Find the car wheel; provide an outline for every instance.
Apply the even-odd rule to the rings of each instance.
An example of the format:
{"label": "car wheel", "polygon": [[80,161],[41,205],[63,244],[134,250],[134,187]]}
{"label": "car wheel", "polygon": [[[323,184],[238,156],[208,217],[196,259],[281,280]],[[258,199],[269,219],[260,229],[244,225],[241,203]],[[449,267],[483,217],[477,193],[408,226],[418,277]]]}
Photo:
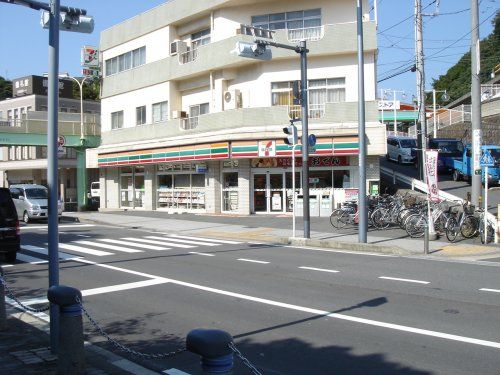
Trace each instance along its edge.
{"label": "car wheel", "polygon": [[453,181],[458,181],[460,180],[460,176],[458,170],[455,169],[453,172],[452,179],[453,177]]}
{"label": "car wheel", "polygon": [[5,255],[5,258],[8,263],[15,263],[17,258],[17,252],[10,252]]}
{"label": "car wheel", "polygon": [[387,161],[389,161],[390,160],[389,153],[387,153],[386,156],[385,155]]}
{"label": "car wheel", "polygon": [[397,164],[402,164],[402,160],[401,156],[398,156],[397,162],[399,163]]}
{"label": "car wheel", "polygon": [[29,223],[30,220],[29,215],[27,211],[24,211],[23,216],[23,222],[25,223]]}

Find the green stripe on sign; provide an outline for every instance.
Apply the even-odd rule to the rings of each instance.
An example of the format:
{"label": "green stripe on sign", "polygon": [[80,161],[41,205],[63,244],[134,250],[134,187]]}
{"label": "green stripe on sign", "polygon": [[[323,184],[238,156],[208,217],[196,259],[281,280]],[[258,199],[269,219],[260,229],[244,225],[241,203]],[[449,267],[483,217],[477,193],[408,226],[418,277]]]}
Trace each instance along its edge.
{"label": "green stripe on sign", "polygon": [[150,159],[154,156],[151,154],[143,154],[145,155],[140,155],[140,158],[141,160],[146,159]]}
{"label": "green stripe on sign", "polygon": [[348,149],[354,148],[358,148],[359,146],[360,145],[356,142],[352,142],[350,143],[334,143],[334,148],[337,149],[350,148]]}
{"label": "green stripe on sign", "polygon": [[226,147],[222,148],[215,148],[211,149],[211,154],[217,154],[224,153],[228,153],[228,148]]}
{"label": "green stripe on sign", "polygon": [[211,149],[209,148],[204,148],[206,149],[201,149],[195,150],[195,155],[209,155],[211,151]]}
{"label": "green stripe on sign", "polygon": [[233,146],[232,148],[232,152],[250,152],[255,151],[255,153],[258,149],[258,147],[256,146]]}

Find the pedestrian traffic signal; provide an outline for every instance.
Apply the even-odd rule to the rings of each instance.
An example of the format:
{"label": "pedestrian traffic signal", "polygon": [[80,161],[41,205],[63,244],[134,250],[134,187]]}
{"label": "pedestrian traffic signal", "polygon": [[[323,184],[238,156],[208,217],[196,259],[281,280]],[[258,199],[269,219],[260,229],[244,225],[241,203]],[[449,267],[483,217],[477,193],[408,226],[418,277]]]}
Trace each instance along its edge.
{"label": "pedestrian traffic signal", "polygon": [[283,132],[288,136],[284,139],[285,144],[289,145],[290,146],[296,145],[298,143],[298,139],[297,128],[292,121],[289,126],[283,128]]}

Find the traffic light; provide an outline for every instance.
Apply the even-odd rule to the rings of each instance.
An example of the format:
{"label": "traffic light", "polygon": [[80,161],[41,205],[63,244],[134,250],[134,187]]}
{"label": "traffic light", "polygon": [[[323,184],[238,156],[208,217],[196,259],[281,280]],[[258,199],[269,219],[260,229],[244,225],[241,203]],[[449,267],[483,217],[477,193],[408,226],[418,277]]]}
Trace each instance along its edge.
{"label": "traffic light", "polygon": [[258,43],[244,42],[240,41],[236,43],[236,48],[231,52],[241,57],[252,58],[260,60],[271,60],[272,56],[271,49],[262,43]]}
{"label": "traffic light", "polygon": [[[92,33],[94,29],[94,21],[93,17],[76,13],[72,13],[60,12],[59,22],[59,26],[60,30],[67,31],[83,33]],[[41,15],[41,24],[44,29],[48,29],[49,25],[50,13],[47,11],[43,11]]]}
{"label": "traffic light", "polygon": [[293,123],[293,121],[291,121],[289,126],[283,128],[283,131],[287,136],[284,140],[285,143],[290,146],[296,145],[298,142],[298,137],[297,128]]}

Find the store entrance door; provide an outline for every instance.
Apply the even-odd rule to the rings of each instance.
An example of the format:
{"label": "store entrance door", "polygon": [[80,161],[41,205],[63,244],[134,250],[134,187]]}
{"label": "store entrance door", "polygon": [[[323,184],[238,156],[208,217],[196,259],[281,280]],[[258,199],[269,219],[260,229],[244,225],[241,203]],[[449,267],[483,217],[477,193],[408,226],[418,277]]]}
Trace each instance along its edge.
{"label": "store entrance door", "polygon": [[255,213],[275,213],[284,212],[284,172],[268,172],[262,173],[255,173],[253,176],[253,187],[254,203],[253,207]]}

